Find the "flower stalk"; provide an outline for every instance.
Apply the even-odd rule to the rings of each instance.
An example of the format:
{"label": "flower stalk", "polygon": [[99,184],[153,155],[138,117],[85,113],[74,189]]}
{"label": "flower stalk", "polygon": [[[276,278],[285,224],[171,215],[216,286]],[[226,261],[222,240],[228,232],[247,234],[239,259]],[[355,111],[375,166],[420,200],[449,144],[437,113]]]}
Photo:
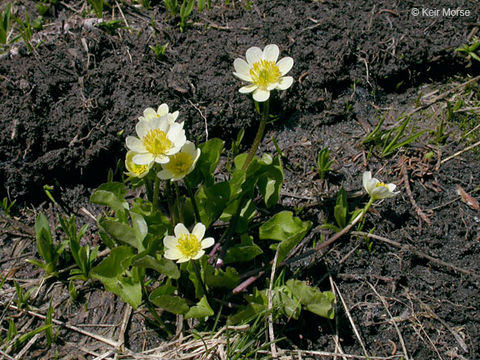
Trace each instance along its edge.
{"label": "flower stalk", "polygon": [[[242,167],[242,170],[246,170],[253,159],[258,148],[261,142],[265,129],[268,117],[269,117],[269,99],[263,103],[262,115],[260,122],[254,141],[245,161]],[[258,102],[255,102],[256,106],[259,106]]]}

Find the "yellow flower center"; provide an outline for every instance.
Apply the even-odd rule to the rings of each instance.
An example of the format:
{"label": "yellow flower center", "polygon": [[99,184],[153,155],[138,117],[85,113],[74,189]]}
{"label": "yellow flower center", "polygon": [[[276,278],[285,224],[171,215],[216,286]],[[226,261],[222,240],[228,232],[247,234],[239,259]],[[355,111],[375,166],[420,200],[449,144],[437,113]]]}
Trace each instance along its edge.
{"label": "yellow flower center", "polygon": [[388,189],[390,188],[387,186],[388,185],[382,182],[378,182],[376,185],[376,187],[384,187]]}
{"label": "yellow flower center", "polygon": [[134,163],[133,162],[130,166],[130,171],[138,176],[142,175],[143,174],[149,169],[148,165],[138,165]]}
{"label": "yellow flower center", "polygon": [[185,257],[192,258],[201,250],[201,243],[194,234],[182,234],[178,239],[178,243],[177,247],[178,249]]}
{"label": "yellow flower center", "polygon": [[254,63],[250,70],[250,74],[252,78],[254,84],[261,88],[265,89],[270,84],[278,82],[281,76],[280,70],[279,69],[275,62],[271,61],[264,60],[260,60],[259,62]]}
{"label": "yellow flower center", "polygon": [[152,129],[147,133],[143,139],[144,145],[147,151],[155,156],[164,155],[166,151],[172,147],[172,142],[167,138],[167,134],[163,131],[159,129]]}
{"label": "yellow flower center", "polygon": [[188,153],[180,152],[170,157],[170,162],[163,166],[177,176],[185,175],[192,165],[194,159]]}

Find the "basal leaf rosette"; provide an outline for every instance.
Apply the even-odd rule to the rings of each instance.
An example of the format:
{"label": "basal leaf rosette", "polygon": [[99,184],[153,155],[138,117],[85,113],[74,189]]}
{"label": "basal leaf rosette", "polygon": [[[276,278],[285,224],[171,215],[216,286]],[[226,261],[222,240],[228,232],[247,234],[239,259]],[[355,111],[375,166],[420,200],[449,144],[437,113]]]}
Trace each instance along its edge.
{"label": "basal leaf rosette", "polygon": [[170,161],[167,163],[162,165],[162,169],[157,175],[160,179],[165,180],[171,180],[175,181],[183,178],[191,172],[192,172],[201,153],[200,149],[195,147],[193,143],[187,140],[186,142],[178,153],[170,156]]}
{"label": "basal leaf rosette", "polygon": [[183,128],[183,123],[170,122],[167,115],[148,120],[139,120],[136,126],[136,132],[139,137],[131,136],[126,137],[126,145],[128,149],[137,153],[132,159],[135,164],[140,165],[150,165],[154,163],[165,164],[170,161],[170,156],[176,154],[182,148],[186,141],[185,131]]}
{"label": "basal leaf rosette", "polygon": [[187,229],[184,224],[180,223],[174,227],[174,236],[170,235],[166,236],[163,241],[165,248],[165,258],[178,261],[176,263],[182,263],[191,260],[196,260],[202,257],[205,253],[205,249],[210,247],[214,244],[214,240],[212,237],[204,238],[206,227],[201,223],[197,223],[194,227],[191,233]]}
{"label": "basal leaf rosette", "polygon": [[137,119],[140,121],[149,121],[152,119],[159,118],[165,116],[169,117],[168,118],[169,122],[174,123],[178,117],[179,115],[179,111],[176,111],[172,113],[169,112],[169,108],[167,104],[164,103],[159,106],[157,110],[154,109],[150,107],[145,109],[143,113],[144,114]]}
{"label": "basal leaf rosette", "polygon": [[125,167],[127,171],[125,175],[131,176],[129,177],[141,178],[145,177],[149,172],[152,167],[153,163],[148,164],[144,165],[137,165],[137,164],[133,162],[133,157],[138,154],[132,151],[128,151],[126,155],[125,163]]}
{"label": "basal leaf rosette", "polygon": [[387,184],[375,178],[372,178],[372,175],[370,171],[363,172],[363,185],[365,189],[373,201],[393,197],[400,192],[394,192],[395,188],[396,190],[396,185],[392,183]]}
{"label": "basal leaf rosette", "polygon": [[253,93],[253,99],[258,102],[264,102],[269,100],[271,90],[287,90],[292,84],[294,79],[290,76],[285,76],[291,69],[293,65],[293,59],[290,57],[285,57],[278,61],[279,51],[278,45],[270,44],[265,47],[263,51],[257,47],[251,47],[246,52],[246,61],[240,58],[234,59],[235,76],[242,80],[251,83],[239,89],[240,93]]}

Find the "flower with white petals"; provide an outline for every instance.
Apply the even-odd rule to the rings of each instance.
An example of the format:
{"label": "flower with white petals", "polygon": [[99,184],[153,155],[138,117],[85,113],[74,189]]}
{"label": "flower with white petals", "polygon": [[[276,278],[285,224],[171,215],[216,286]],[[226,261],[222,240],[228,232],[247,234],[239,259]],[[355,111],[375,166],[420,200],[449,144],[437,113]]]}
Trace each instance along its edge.
{"label": "flower with white petals", "polygon": [[200,149],[196,148],[194,144],[190,141],[186,141],[185,145],[181,148],[180,152],[170,156],[170,161],[167,163],[162,165],[162,169],[157,175],[160,179],[165,180],[179,180],[183,178],[191,172],[192,172],[201,153]]}
{"label": "flower with white petals", "polygon": [[125,164],[125,166],[127,170],[126,175],[133,177],[142,178],[148,174],[153,164],[153,163],[145,165],[137,165],[137,164],[133,162],[133,157],[138,154],[132,151],[128,151],[126,155]]}
{"label": "flower with white petals", "polygon": [[268,100],[270,95],[270,91],[275,90],[287,90],[292,84],[294,79],[290,76],[284,76],[289,72],[293,65],[293,59],[290,57],[285,57],[277,62],[279,54],[279,50],[278,46],[274,44],[270,44],[265,47],[263,51],[257,47],[251,47],[246,52],[246,61],[240,58],[234,59],[234,65],[235,71],[233,74],[240,79],[252,83],[239,89],[240,93],[249,93],[253,92],[253,99],[258,102],[264,102]]}
{"label": "flower with white petals", "polygon": [[148,121],[152,119],[162,117],[166,115],[167,115],[168,119],[171,123],[175,122],[178,117],[180,111],[176,111],[172,113],[169,113],[169,109],[168,105],[164,103],[160,105],[156,111],[152,108],[148,108],[144,110],[143,115],[138,118],[138,120],[142,121],[143,120]]}
{"label": "flower with white petals", "polygon": [[184,224],[180,223],[175,226],[174,231],[175,236],[167,235],[163,241],[165,248],[165,258],[172,260],[176,260],[179,263],[186,262],[190,260],[196,260],[202,257],[205,253],[204,249],[211,247],[214,243],[214,239],[212,237],[204,238],[206,227],[201,223],[197,223],[194,227],[191,233],[187,229]]}
{"label": "flower with white petals", "polygon": [[148,120],[139,120],[136,126],[136,130],[138,137],[130,136],[126,137],[126,145],[128,149],[137,153],[133,158],[133,162],[138,165],[149,165],[155,162],[161,164],[165,164],[169,162],[170,156],[178,153],[186,141],[185,131],[183,128],[183,123],[171,123],[168,119],[168,115]]}
{"label": "flower with white petals", "polygon": [[363,185],[365,189],[370,196],[372,200],[377,200],[394,197],[400,192],[394,192],[396,185],[391,183],[387,184],[382,182],[375,178],[372,178],[371,171],[367,171],[363,173]]}

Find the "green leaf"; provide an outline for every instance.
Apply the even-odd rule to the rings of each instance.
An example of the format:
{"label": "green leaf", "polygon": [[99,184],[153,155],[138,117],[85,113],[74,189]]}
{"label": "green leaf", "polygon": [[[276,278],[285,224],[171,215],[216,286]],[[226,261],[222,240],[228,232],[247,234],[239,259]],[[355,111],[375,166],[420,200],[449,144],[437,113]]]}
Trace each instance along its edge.
{"label": "green leaf", "polygon": [[266,206],[269,208],[277,204],[280,198],[280,192],[284,177],[283,176],[283,171],[279,157],[272,158],[270,154],[263,154],[262,161],[264,165],[264,174],[259,177],[257,185],[260,192],[263,197]]}
{"label": "green leaf", "polygon": [[347,195],[345,189],[342,187],[337,195],[336,204],[334,208],[334,216],[337,223],[340,229],[344,228],[346,226],[347,218],[348,207],[347,200]]}
{"label": "green leaf", "polygon": [[314,296],[311,303],[305,305],[305,309],[322,317],[330,319],[334,319],[334,302],[335,298],[332,292],[327,291],[322,293],[320,292]]}
{"label": "green leaf", "polygon": [[173,279],[180,279],[180,272],[176,264],[171,260],[163,258],[158,259],[150,255],[147,255],[133,261],[133,265],[135,266],[152,269]]}
{"label": "green leaf", "polygon": [[224,260],[225,264],[241,262],[247,262],[253,260],[257,256],[263,253],[262,249],[257,245],[253,241],[253,237],[246,234],[241,234],[241,243],[233,246],[228,249],[225,256]]}
{"label": "green leaf", "polygon": [[305,309],[318,315],[324,317],[331,319],[334,317],[334,302],[335,298],[332,292],[327,291],[325,292],[321,292],[317,289],[307,285],[306,282],[294,279],[291,279],[287,281],[286,285],[294,296],[299,300],[301,304],[305,306]]}
{"label": "green leaf", "polygon": [[116,221],[108,219],[105,217],[101,217],[99,221],[98,220],[99,227],[113,238],[118,241],[124,244],[127,244],[137,249],[140,247],[135,233],[133,229],[127,225],[123,223]]}
{"label": "green leaf", "polygon": [[117,182],[111,182],[100,185],[93,193],[90,198],[90,202],[101,205],[106,205],[113,209],[115,212],[120,213],[129,208],[127,203],[124,198],[127,193],[126,189],[125,184]]}
{"label": "green leaf", "polygon": [[223,211],[230,197],[230,187],[228,182],[221,182],[209,187],[201,186],[195,194],[195,199],[199,212],[201,222],[208,228],[210,224],[219,218]]}
{"label": "green leaf", "polygon": [[36,243],[38,252],[40,256],[44,259],[47,264],[53,263],[55,260],[55,251],[53,243],[53,239],[48,221],[48,219],[40,212],[36,219],[35,223]]}
{"label": "green leaf", "polygon": [[[251,199],[246,202],[241,210],[234,231],[240,234],[247,232],[249,227],[249,223],[257,213],[256,208],[255,202]],[[230,202],[226,207],[220,217],[221,220],[225,222],[231,221],[232,218],[237,211],[238,207],[243,200],[244,199],[240,198]]]}
{"label": "green leaf", "polygon": [[184,314],[189,311],[189,307],[185,299],[181,298],[178,296],[168,295],[164,295],[152,296],[153,292],[148,299],[155,305],[169,312],[176,314]]}
{"label": "green leaf", "polygon": [[224,270],[220,269],[216,269],[211,265],[207,264],[205,268],[205,281],[208,287],[217,288],[229,289],[233,289],[240,283],[240,278],[237,270],[231,267],[228,267]]}
{"label": "green leaf", "polygon": [[199,302],[195,305],[191,307],[185,315],[185,319],[194,318],[202,318],[210,316],[212,316],[214,313],[207,300],[206,296],[203,296]]}
{"label": "green leaf", "polygon": [[301,241],[312,225],[311,221],[303,221],[297,217],[293,216],[292,212],[288,211],[283,211],[276,214],[266,222],[259,227],[259,239],[268,239],[280,241],[278,253],[278,262],[281,262],[296,245]]}
{"label": "green leaf", "polygon": [[130,216],[132,220],[132,227],[135,237],[136,237],[139,251],[143,251],[144,250],[143,241],[148,233],[148,227],[146,222],[143,216],[139,214],[132,212],[130,212]]}
{"label": "green leaf", "polygon": [[141,304],[142,296],[140,281],[135,281],[130,277],[125,277],[123,276],[125,272],[129,267],[133,256],[133,248],[126,246],[120,246],[111,250],[110,255],[99,264],[91,270],[92,277],[101,281],[107,290],[112,292],[121,297],[123,301],[127,302],[135,309]]}
{"label": "green leaf", "polygon": [[273,302],[274,307],[282,310],[285,316],[290,317],[288,318],[298,319],[300,315],[301,311],[301,304],[298,299],[294,298],[293,294],[284,286],[274,289]]}

